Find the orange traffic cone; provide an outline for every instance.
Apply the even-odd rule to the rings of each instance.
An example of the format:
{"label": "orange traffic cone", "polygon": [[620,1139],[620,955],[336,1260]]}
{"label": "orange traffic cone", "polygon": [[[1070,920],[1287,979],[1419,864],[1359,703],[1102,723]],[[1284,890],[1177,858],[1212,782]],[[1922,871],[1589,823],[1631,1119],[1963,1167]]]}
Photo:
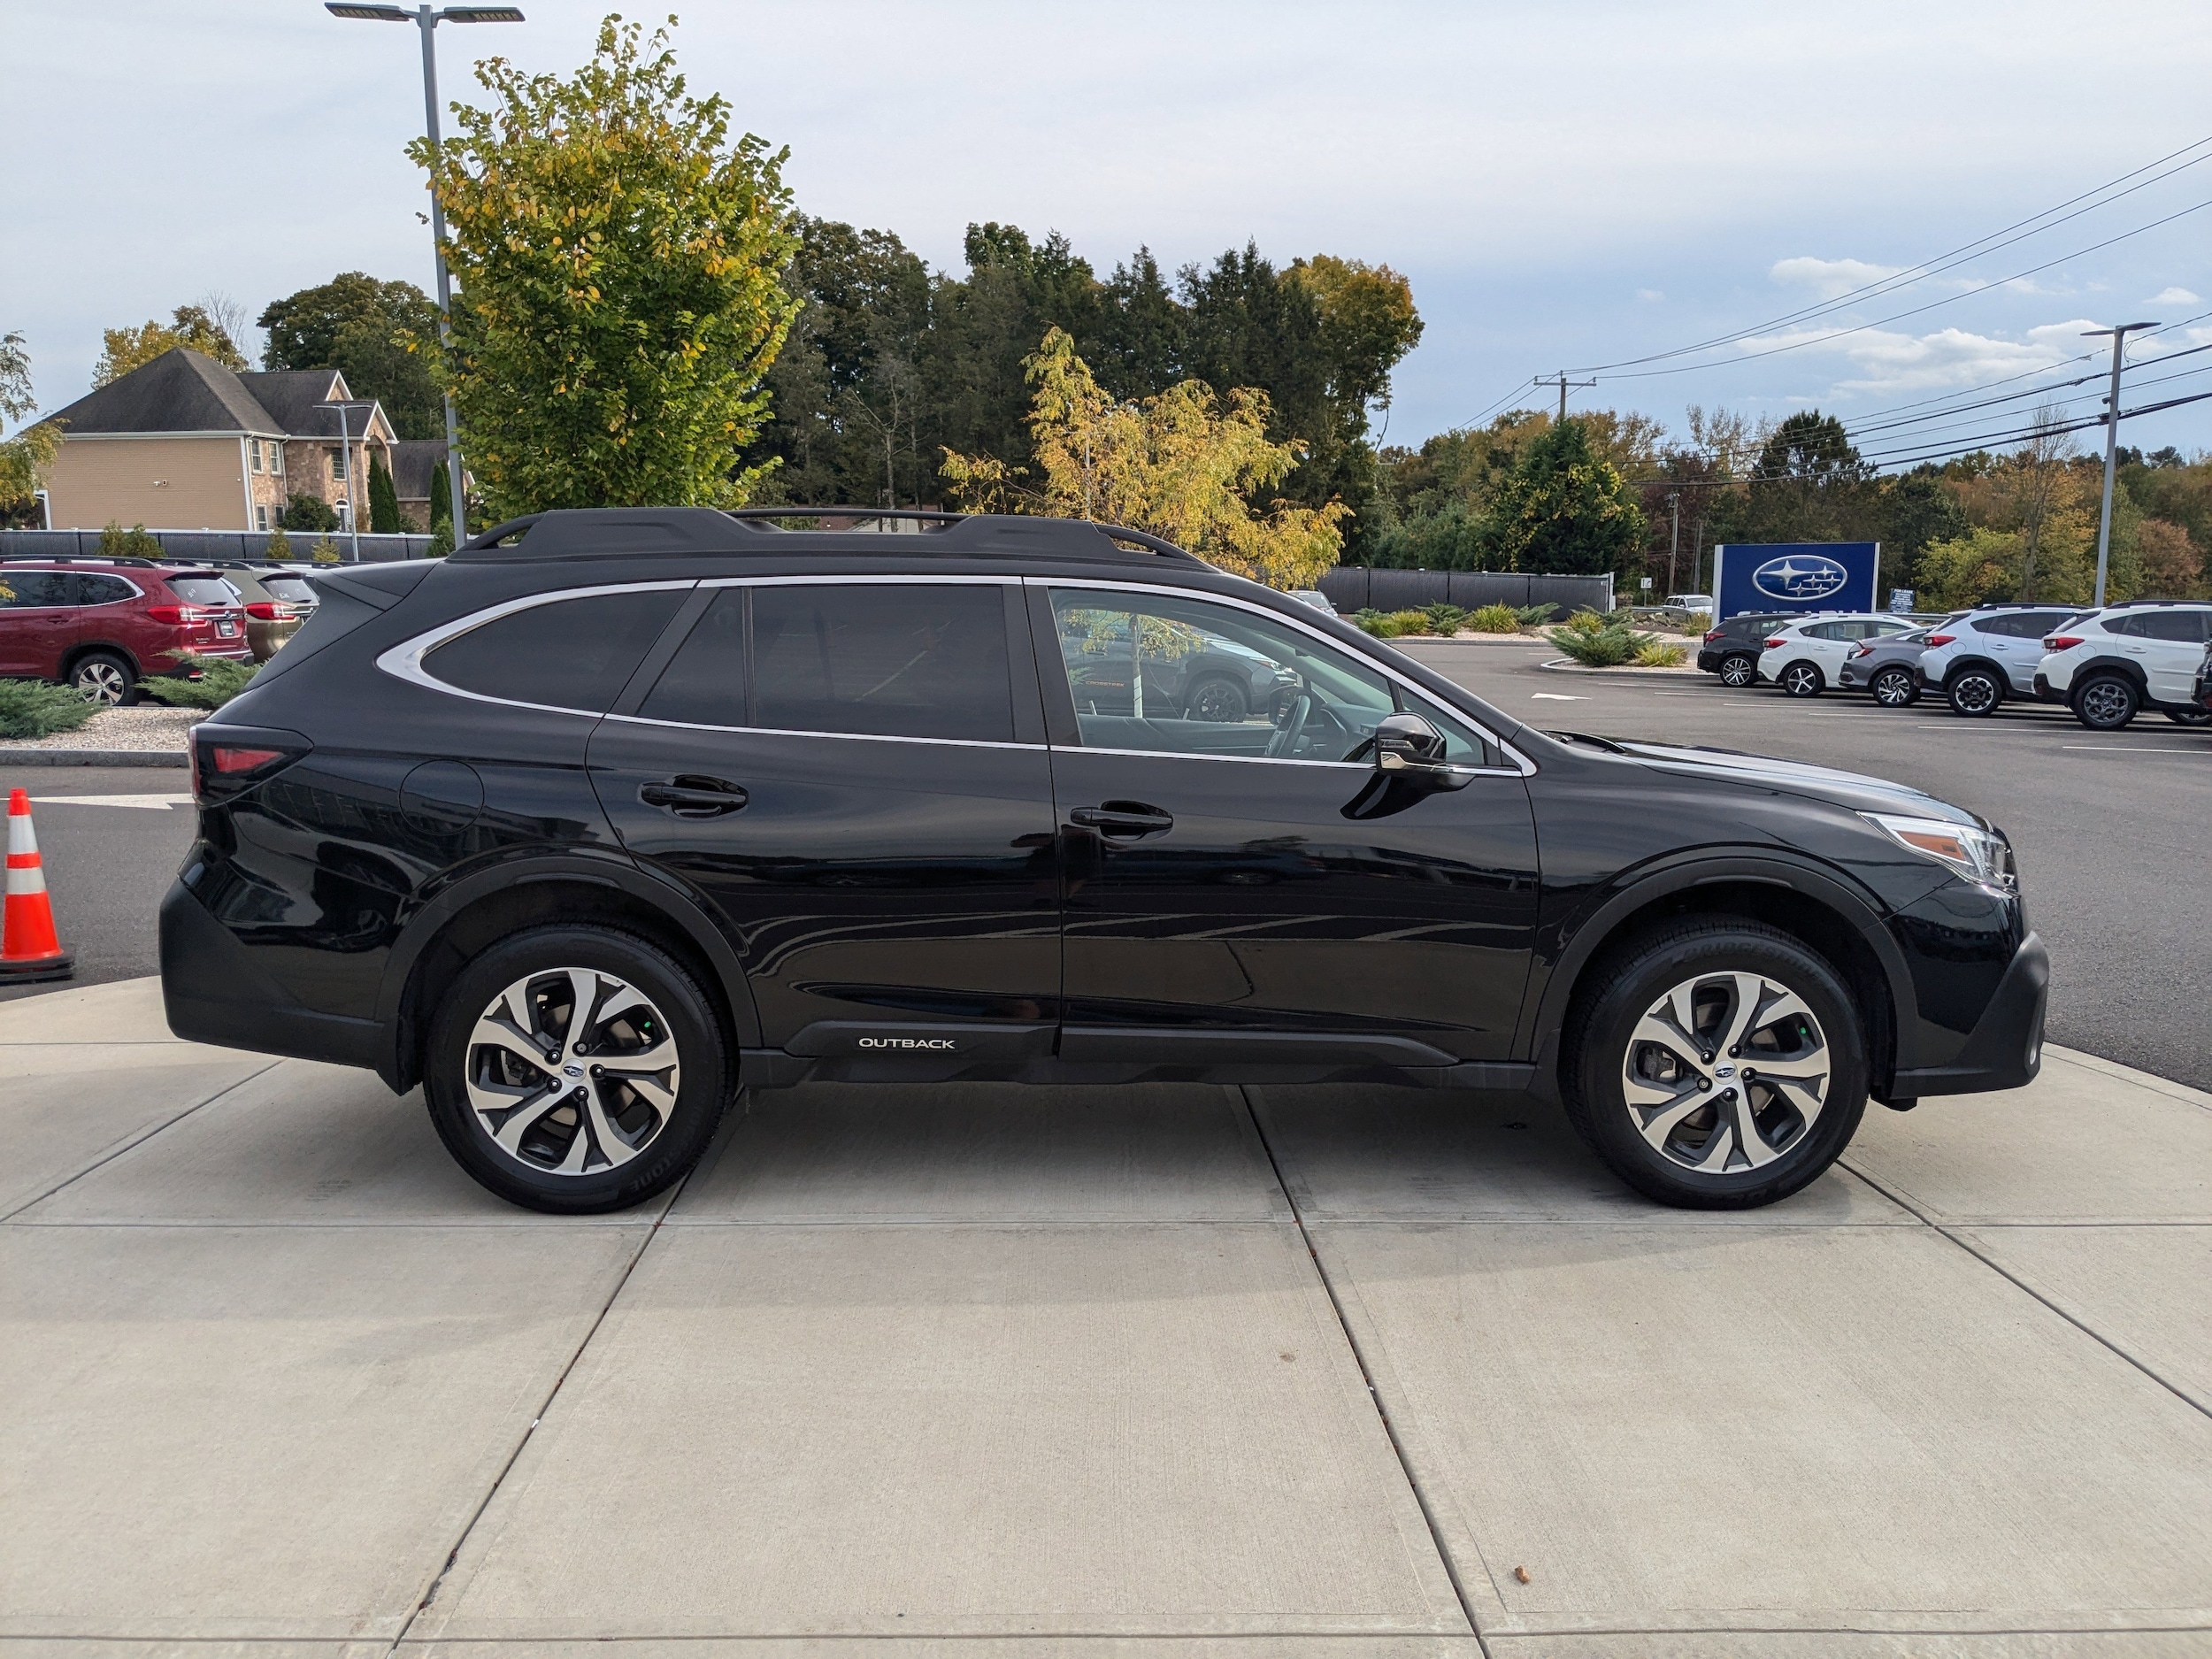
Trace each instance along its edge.
{"label": "orange traffic cone", "polygon": [[9,827],[4,926],[0,926],[0,986],[70,978],[74,972],[72,956],[62,949],[57,933],[32,822],[27,789],[12,789],[9,805]]}

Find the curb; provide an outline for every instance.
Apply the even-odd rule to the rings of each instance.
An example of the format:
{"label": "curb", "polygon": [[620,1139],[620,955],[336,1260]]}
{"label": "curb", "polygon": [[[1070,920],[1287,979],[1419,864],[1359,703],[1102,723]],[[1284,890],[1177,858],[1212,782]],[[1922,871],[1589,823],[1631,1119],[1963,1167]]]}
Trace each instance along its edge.
{"label": "curb", "polygon": [[27,766],[100,766],[187,768],[189,764],[188,753],[182,750],[142,750],[65,749],[17,749],[0,744],[0,764],[12,760]]}
{"label": "curb", "polygon": [[1656,677],[1678,680],[1689,676],[1702,676],[1704,672],[1691,666],[1671,668],[1638,667],[1626,665],[1605,668],[1594,668],[1574,663],[1571,659],[1560,657],[1538,664],[1539,668],[1546,671],[1618,677],[1625,676]]}

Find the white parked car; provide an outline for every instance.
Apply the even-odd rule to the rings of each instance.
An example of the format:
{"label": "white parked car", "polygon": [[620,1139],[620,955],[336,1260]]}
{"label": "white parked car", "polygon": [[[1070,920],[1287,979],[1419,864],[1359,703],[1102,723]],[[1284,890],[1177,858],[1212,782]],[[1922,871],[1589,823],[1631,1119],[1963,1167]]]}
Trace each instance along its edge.
{"label": "white parked car", "polygon": [[2180,725],[2204,725],[2212,718],[2195,700],[2195,681],[2212,629],[2212,603],[2140,600],[2079,617],[2039,642],[2045,649],[2032,680],[2033,695],[2045,701],[2065,703],[2084,725],[2098,731],[2116,731],[2127,726],[2143,708],[2156,709]]}
{"label": "white parked car", "polygon": [[1901,634],[1923,626],[1913,618],[1892,613],[1816,613],[1775,626],[1765,637],[1757,668],[1760,681],[1778,685],[1791,696],[1809,697],[1837,683],[1845,660],[1861,641]]}
{"label": "white parked car", "polygon": [[1287,596],[1333,615],[1339,614],[1335,607],[1320,590],[1289,590]]}
{"label": "white parked car", "polygon": [[1968,717],[1983,717],[1994,711],[2008,697],[2033,695],[2033,677],[2043,653],[2042,640],[2084,613],[2081,607],[2026,602],[1980,606],[1947,618],[1929,637],[1919,660],[1919,684],[1924,692],[1943,695],[1955,713]]}

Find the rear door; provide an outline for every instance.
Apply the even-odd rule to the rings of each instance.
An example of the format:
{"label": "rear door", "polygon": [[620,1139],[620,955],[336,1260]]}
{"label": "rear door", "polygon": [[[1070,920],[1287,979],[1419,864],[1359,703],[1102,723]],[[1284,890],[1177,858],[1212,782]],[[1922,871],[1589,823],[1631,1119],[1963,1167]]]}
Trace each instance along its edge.
{"label": "rear door", "polygon": [[2035,673],[2043,655],[2041,640],[2065,620],[2070,612],[2055,609],[2047,611],[2007,611],[1975,618],[1969,624],[1977,635],[1976,644],[2003,666],[2013,691],[2031,695]]}
{"label": "rear door", "polygon": [[2133,637],[2126,641],[2127,648],[2143,665],[2150,699],[2162,703],[2190,703],[2197,668],[2201,663],[2207,621],[2212,611],[2182,608],[2146,610],[2131,618]]}
{"label": "rear door", "polygon": [[885,577],[856,580],[795,578],[703,585],[680,641],[657,653],[590,741],[588,766],[601,801],[628,849],[687,885],[718,912],[745,965],[768,1043],[841,1064],[848,1075],[928,1076],[1049,1056],[1058,1010],[1060,967],[1050,771],[1019,584],[998,578]]}
{"label": "rear door", "polygon": [[[1536,910],[1537,856],[1531,807],[1522,773],[1494,743],[1350,653],[1259,606],[1129,584],[1032,582],[1032,612],[1054,731],[1053,768],[1065,882],[1064,1059],[1140,1065],[1427,1065],[1507,1058],[1529,964]],[[1477,769],[1466,788],[1378,803],[1369,740],[1382,717],[1414,706],[1448,732],[1453,761]],[[1260,661],[1268,695],[1233,719],[1228,708],[1155,693],[1149,664],[1160,660],[1201,663],[1219,654],[1220,641]]]}

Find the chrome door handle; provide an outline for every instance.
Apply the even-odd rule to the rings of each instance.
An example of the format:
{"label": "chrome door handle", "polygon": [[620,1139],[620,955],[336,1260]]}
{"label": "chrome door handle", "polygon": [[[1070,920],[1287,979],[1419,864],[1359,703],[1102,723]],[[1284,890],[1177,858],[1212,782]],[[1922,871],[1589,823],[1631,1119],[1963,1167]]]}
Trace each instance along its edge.
{"label": "chrome door handle", "polygon": [[665,810],[676,817],[696,819],[712,818],[741,810],[749,803],[745,789],[717,779],[680,776],[664,782],[649,782],[641,786],[637,795],[641,803]]}

